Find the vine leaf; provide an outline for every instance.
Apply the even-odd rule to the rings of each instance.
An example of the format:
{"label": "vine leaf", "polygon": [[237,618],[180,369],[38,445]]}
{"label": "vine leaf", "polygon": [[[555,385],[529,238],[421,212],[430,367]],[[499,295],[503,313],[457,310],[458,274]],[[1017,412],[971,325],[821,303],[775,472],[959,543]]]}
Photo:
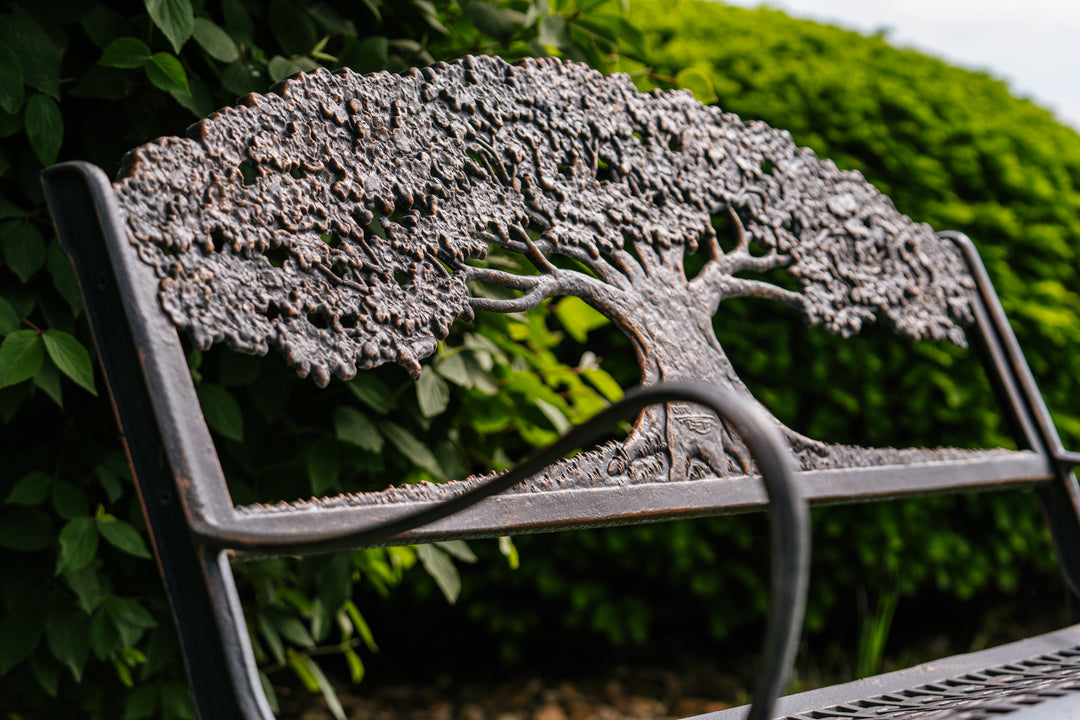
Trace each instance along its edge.
{"label": "vine leaf", "polygon": [[148,559],[152,557],[144,541],[135,528],[131,525],[99,509],[96,519],[97,527],[104,539],[112,546],[130,555],[141,558]]}
{"label": "vine leaf", "polygon": [[22,68],[15,53],[5,45],[0,44],[0,108],[6,112],[12,114],[16,113],[22,105],[24,97],[24,84]]}
{"label": "vine leaf", "polygon": [[20,318],[12,305],[5,299],[0,296],[0,336],[6,335],[13,332],[18,329],[20,322]]}
{"label": "vine leaf", "polygon": [[234,397],[223,386],[205,383],[198,386],[197,395],[208,425],[213,430],[230,439],[242,442],[244,437],[243,416],[239,405]]}
{"label": "vine leaf", "polygon": [[186,74],[182,65],[176,57],[168,53],[156,53],[150,57],[145,69],[147,76],[156,87],[169,92],[179,92],[186,95],[190,93],[189,85]]}
{"label": "vine leaf", "polygon": [[11,222],[4,233],[0,233],[0,241],[2,241],[4,260],[20,279],[24,283],[45,264],[47,257],[47,249],[41,233],[35,225],[25,223]]}
{"label": "vine leaf", "polygon": [[64,133],[63,119],[57,103],[45,94],[35,94],[27,102],[24,121],[27,135],[33,150],[44,166],[53,164],[61,147]]}
{"label": "vine leaf", "polygon": [[60,550],[55,574],[59,576],[63,572],[77,570],[85,566],[95,558],[99,541],[98,530],[93,518],[84,516],[70,520],[66,523],[59,536]]}
{"label": "vine leaf", "polygon": [[141,68],[149,62],[152,53],[149,47],[139,39],[132,37],[121,37],[111,42],[105,49],[98,63],[103,66],[128,69],[133,68]]}
{"label": "vine leaf", "polygon": [[174,50],[178,52],[194,31],[195,23],[193,8],[190,0],[146,0],[146,7],[154,23],[168,38]]}
{"label": "vine leaf", "polygon": [[459,574],[450,557],[447,553],[433,545],[420,545],[416,547],[418,556],[425,570],[434,580],[450,604],[454,604],[459,596],[461,588],[461,582]]}
{"label": "vine leaf", "polygon": [[9,334],[0,347],[0,388],[16,384],[30,378],[37,373],[41,366],[44,358],[44,349],[42,339],[35,330],[19,330]]}
{"label": "vine leaf", "polygon": [[52,480],[47,474],[41,471],[33,471],[23,476],[15,485],[9,493],[4,503],[28,506],[39,505],[50,497]]}
{"label": "vine leaf", "polygon": [[211,57],[222,62],[232,62],[240,58],[240,50],[227,32],[222,29],[206,18],[196,18],[194,22],[193,34],[196,41]]}
{"label": "vine leaf", "polygon": [[60,370],[77,384],[96,396],[97,392],[94,379],[93,368],[88,351],[77,339],[65,332],[53,329],[48,329],[41,336],[46,350],[50,358]]}

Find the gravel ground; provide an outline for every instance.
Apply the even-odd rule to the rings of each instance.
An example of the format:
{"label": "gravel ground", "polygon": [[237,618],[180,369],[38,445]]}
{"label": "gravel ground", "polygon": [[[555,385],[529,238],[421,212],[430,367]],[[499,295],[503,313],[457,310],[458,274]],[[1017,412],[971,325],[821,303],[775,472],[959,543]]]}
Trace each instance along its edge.
{"label": "gravel ground", "polygon": [[[447,675],[431,683],[369,687],[364,683],[354,688],[340,688],[339,697],[349,720],[662,720],[686,717],[728,708],[741,697],[741,682],[705,667],[678,672],[648,668],[617,667],[605,677],[581,680],[551,679],[537,677],[482,684],[456,684]],[[279,717],[300,720],[331,720],[325,701],[301,690],[289,698],[278,692],[282,706]],[[711,687],[711,692],[702,691],[702,687]]]}

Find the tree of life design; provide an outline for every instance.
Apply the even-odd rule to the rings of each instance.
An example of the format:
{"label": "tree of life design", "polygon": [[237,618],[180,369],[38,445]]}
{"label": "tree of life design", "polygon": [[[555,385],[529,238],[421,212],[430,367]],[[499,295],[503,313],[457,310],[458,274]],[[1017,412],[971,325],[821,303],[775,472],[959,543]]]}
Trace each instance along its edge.
{"label": "tree of life design", "polygon": [[[724,300],[740,297],[766,298],[798,309],[809,322],[846,336],[879,317],[904,336],[965,342],[959,323],[969,320],[972,283],[954,246],[903,215],[858,173],[840,170],[793,143],[788,133],[698,104],[687,92],[638,92],[626,75],[605,77],[585,66],[553,60],[526,60],[514,67],[496,58],[476,57],[397,75],[318,72],[291,78],[269,95],[252,95],[193,126],[187,139],[166,138],[132,151],[116,187],[138,255],[156,268],[164,310],[200,347],[221,341],[246,352],[282,351],[298,371],[321,384],[391,360],[418,374],[419,360],[432,352],[454,321],[476,311],[519,312],[555,296],[575,295],[608,317],[632,341],[645,383],[689,379],[719,382],[749,396],[716,338],[712,323]],[[690,405],[674,403],[645,412],[622,447],[604,456],[605,472],[616,477],[643,472],[654,479],[749,472],[747,454],[716,417]],[[526,256],[539,272],[527,276],[476,265],[492,245]],[[836,464],[831,447],[785,430],[804,467]],[[469,296],[469,281],[518,290],[509,300]],[[734,237],[725,251],[713,227],[715,218],[730,218]],[[785,289],[759,277],[783,267],[799,289]],[[700,273],[688,278],[683,259],[701,248],[706,258]]]}

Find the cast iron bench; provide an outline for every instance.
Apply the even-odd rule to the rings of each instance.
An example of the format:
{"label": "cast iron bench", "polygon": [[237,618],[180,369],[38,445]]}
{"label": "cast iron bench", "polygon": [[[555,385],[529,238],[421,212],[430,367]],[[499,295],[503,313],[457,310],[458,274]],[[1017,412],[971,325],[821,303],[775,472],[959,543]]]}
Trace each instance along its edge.
{"label": "cast iron bench", "polygon": [[[1077,486],[1071,471],[1080,458],[1063,447],[971,241],[909,220],[857,173],[839,171],[780,131],[699,105],[687,93],[638,93],[625,76],[604,77],[583,66],[551,60],[503,61],[482,56],[396,75],[317,72],[293,77],[266,95],[251,95],[191,127],[188,139],[164,138],[129,153],[116,184],[84,162],[46,170],[44,182],[57,231],[75,266],[172,608],[199,718],[269,718],[230,567],[234,557],[323,552],[344,548],[596,527],[769,509],[773,520],[773,589],[762,676],[750,716],[769,717],[786,676],[801,621],[809,541],[805,505],[1025,486],[1039,488],[1072,594],[1078,574]],[[518,312],[557,296],[576,296],[606,315],[631,341],[642,369],[642,389],[505,475],[268,505],[234,506],[197,399],[177,330],[199,349],[218,342],[247,353],[281,352],[296,370],[320,386],[390,361],[417,373],[455,320],[480,312]],[[785,428],[749,394],[711,330],[717,305],[732,296],[770,299],[801,310],[807,321],[846,336],[876,317],[911,339],[977,340],[1019,432],[1018,451],[867,448],[824,444]],[[1080,681],[1080,626],[994,650],[781,700],[778,713],[805,718],[957,713],[965,717],[1074,708]],[[491,246],[526,257],[537,273],[516,275],[479,262]],[[566,456],[627,414],[638,418],[627,439]],[[800,289],[782,289],[759,274],[783,267]],[[688,280],[682,258],[700,247],[705,267]],[[712,228],[716,218],[729,218],[734,236],[725,249]],[[515,292],[469,294],[470,281]]]}

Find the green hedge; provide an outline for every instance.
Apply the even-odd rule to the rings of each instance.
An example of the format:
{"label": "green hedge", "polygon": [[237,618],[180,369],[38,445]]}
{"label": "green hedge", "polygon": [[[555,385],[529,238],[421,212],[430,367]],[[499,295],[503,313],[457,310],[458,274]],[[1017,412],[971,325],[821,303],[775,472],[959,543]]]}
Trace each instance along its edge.
{"label": "green hedge", "polygon": [[[1009,93],[1005,83],[869,37],[762,9],[748,10],[695,1],[633,0],[630,16],[645,32],[648,72],[630,68],[641,88],[683,86],[726,110],[790,130],[797,142],[864,174],[909,214],[938,228],[968,232],[980,249],[1067,444],[1080,445],[1076,398],[1080,369],[1070,350],[1080,346],[1077,250],[1080,246],[1080,138],[1046,111]],[[518,602],[507,612],[502,577],[466,583],[464,606],[476,621],[508,637],[563,622],[592,633],[595,641],[631,645],[664,637],[674,618],[688,618],[717,639],[737,634],[762,615],[766,540],[759,519],[729,518],[659,528],[595,532],[559,539],[521,538],[522,570],[510,582]],[[810,328],[769,302],[725,305],[717,334],[740,375],[783,420],[811,436],[842,443],[1009,446],[1011,436],[973,354],[948,345],[905,342],[876,326],[847,341]],[[1062,591],[1053,550],[1033,494],[1020,491],[982,497],[962,496],[819,510],[814,513],[815,547],[808,627],[825,638],[850,638],[853,651],[864,620],[873,620],[877,598],[908,597],[898,612],[932,595],[961,615],[979,615],[993,602],[1060,600]],[[974,631],[956,624],[960,644],[974,640]],[[509,642],[508,655],[522,652]]]}

